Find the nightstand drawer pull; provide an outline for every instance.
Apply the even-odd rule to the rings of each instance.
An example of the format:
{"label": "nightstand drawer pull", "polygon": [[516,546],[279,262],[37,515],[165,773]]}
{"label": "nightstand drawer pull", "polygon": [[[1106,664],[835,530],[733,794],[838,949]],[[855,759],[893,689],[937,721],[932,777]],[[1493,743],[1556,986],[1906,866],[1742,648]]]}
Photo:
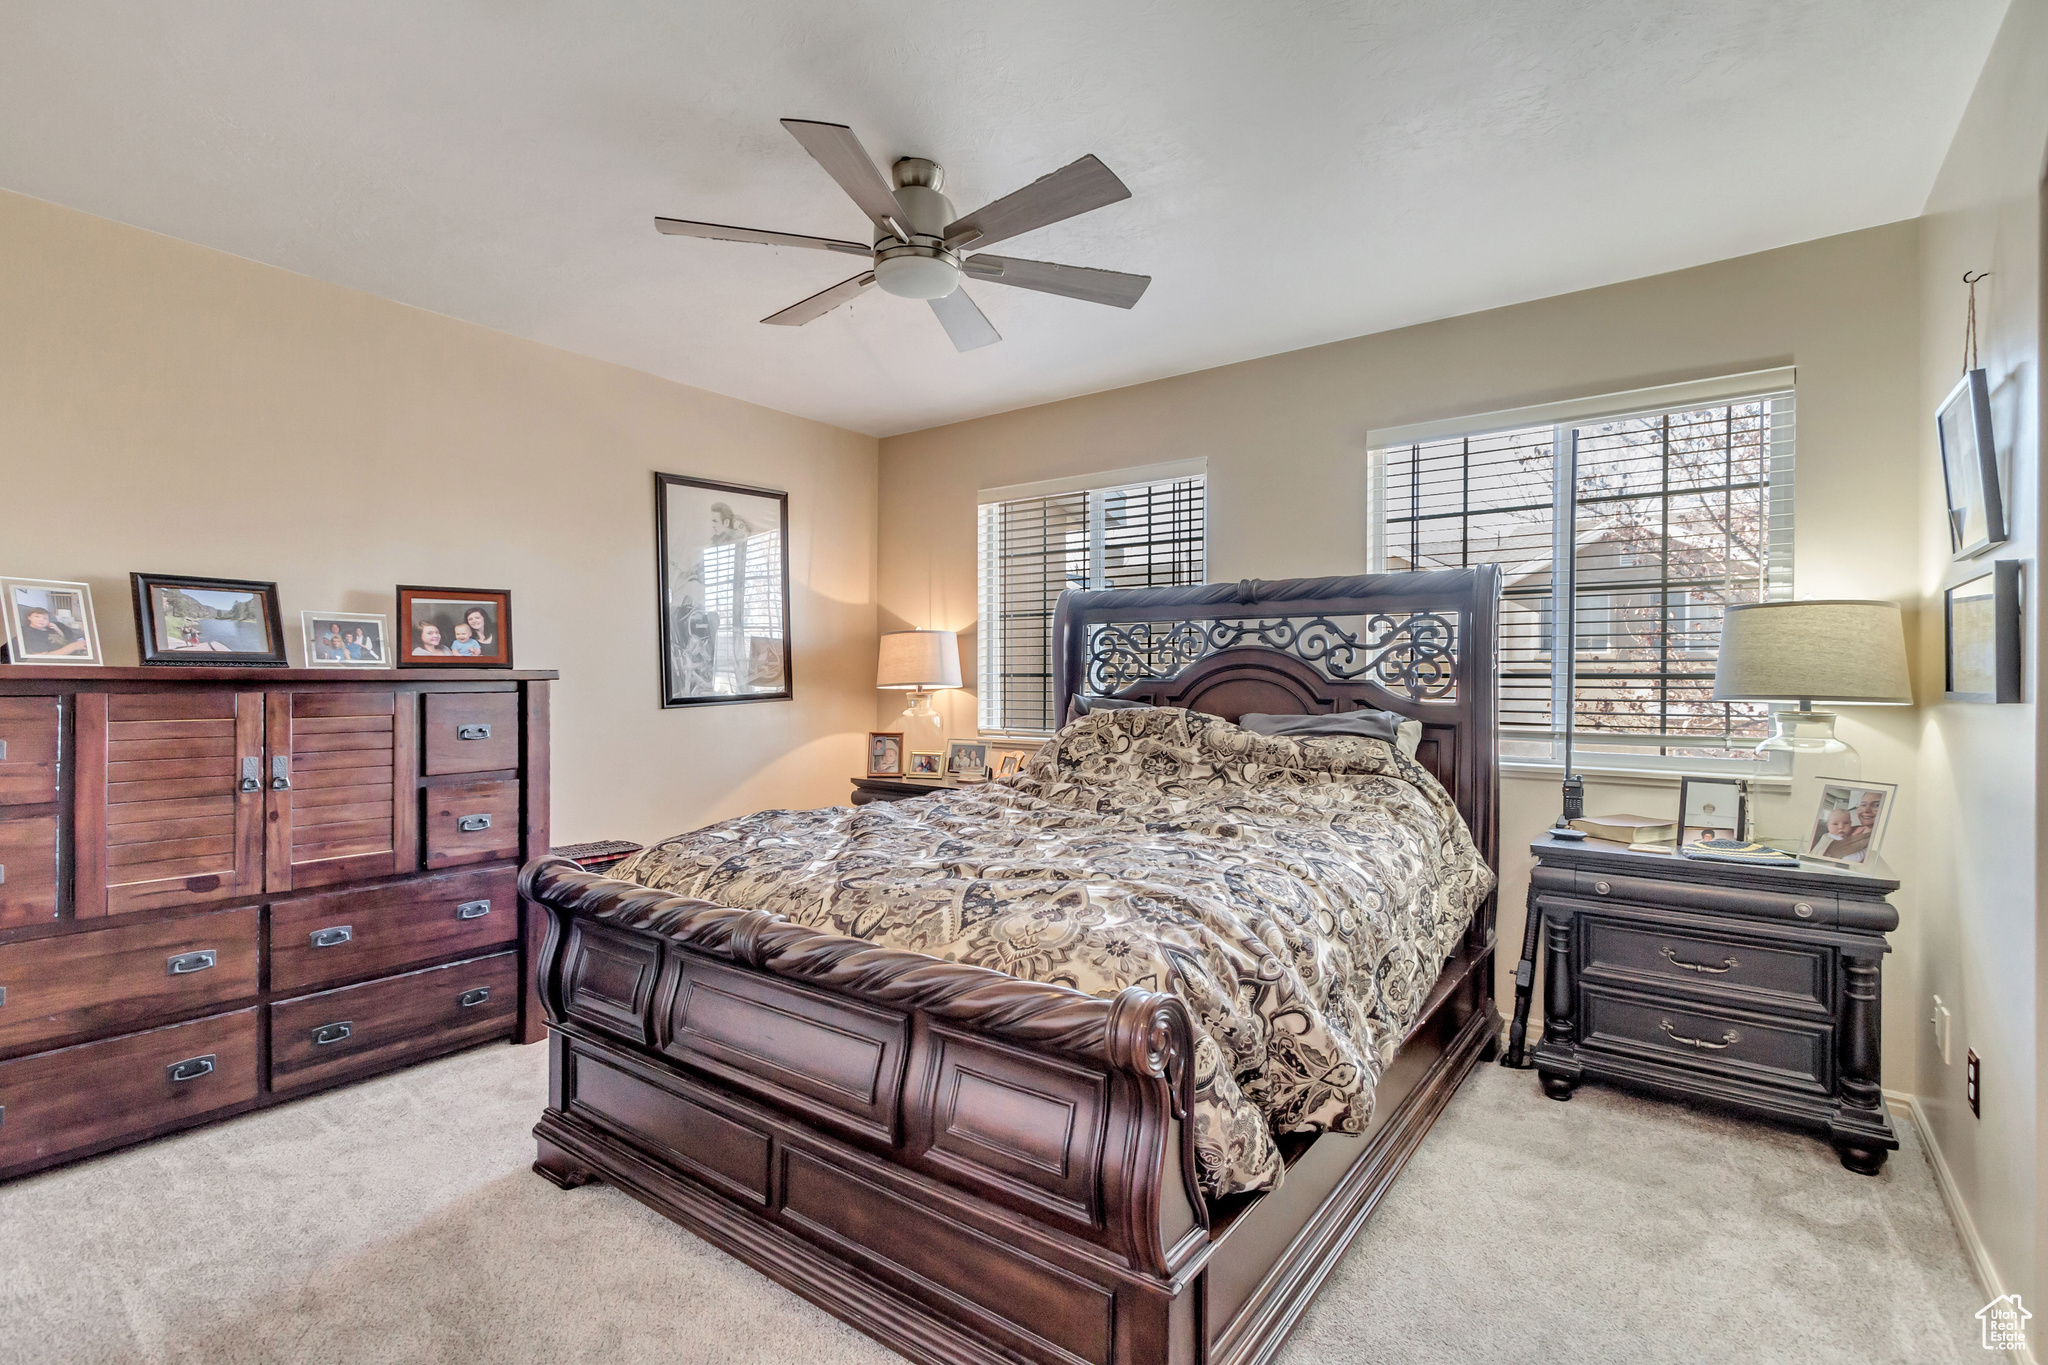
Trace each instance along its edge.
{"label": "nightstand drawer pull", "polygon": [[1696,1049],[1709,1050],[1722,1050],[1741,1040],[1738,1030],[1730,1029],[1723,1033],[1721,1042],[1714,1042],[1699,1038],[1686,1037],[1675,1032],[1669,1019],[1660,1020],[1659,1027],[1674,1043],[1690,1046]]}
{"label": "nightstand drawer pull", "polygon": [[1814,913],[1812,904],[1805,902],[1797,902],[1793,907],[1795,915],[1800,918],[1810,918]]}
{"label": "nightstand drawer pull", "polygon": [[1609,894],[1611,890],[1611,886],[1609,882],[1605,880],[1599,880],[1594,883],[1593,888],[1596,893],[1604,896]]}
{"label": "nightstand drawer pull", "polygon": [[1660,952],[1675,967],[1700,973],[1723,974],[1732,970],[1738,966],[1738,960],[1731,956],[1724,958],[1724,964],[1718,967],[1702,963],[1685,961],[1677,957],[1674,949],[1665,945]]}

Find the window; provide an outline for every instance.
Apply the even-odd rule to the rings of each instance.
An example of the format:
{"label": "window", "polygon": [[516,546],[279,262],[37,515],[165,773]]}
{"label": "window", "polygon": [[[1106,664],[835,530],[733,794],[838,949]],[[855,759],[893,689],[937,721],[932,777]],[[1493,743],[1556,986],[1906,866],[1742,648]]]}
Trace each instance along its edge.
{"label": "window", "polygon": [[[1795,407],[1789,372],[1770,373],[1785,385],[1709,394],[1692,385],[1656,404],[1657,391],[1630,395],[1626,410],[1594,399],[1574,414],[1542,409],[1473,420],[1473,435],[1429,427],[1373,435],[1374,568],[1399,572],[1497,563],[1502,567],[1500,710],[1503,757],[1540,761],[1557,759],[1564,720],[1563,622],[1553,591],[1569,567],[1575,571],[1572,722],[1575,741],[1612,766],[1653,768],[1727,765],[1760,771],[1752,746],[1769,732],[1766,707],[1710,700],[1723,611],[1728,605],[1790,596]],[[1573,529],[1570,564],[1557,528],[1568,516]]]}
{"label": "window", "polygon": [[1049,733],[1059,725],[1052,679],[1052,625],[1057,599],[1067,588],[1129,588],[1201,583],[1206,574],[1205,477],[1175,465],[1169,469],[1103,476],[1112,486],[997,490],[982,497],[979,532],[978,685],[981,729],[1014,733]]}

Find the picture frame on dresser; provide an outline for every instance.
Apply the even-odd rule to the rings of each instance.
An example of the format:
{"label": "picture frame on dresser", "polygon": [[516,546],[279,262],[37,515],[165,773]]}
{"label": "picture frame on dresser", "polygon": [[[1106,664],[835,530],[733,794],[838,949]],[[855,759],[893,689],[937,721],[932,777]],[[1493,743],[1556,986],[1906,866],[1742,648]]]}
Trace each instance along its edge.
{"label": "picture frame on dresser", "polygon": [[145,665],[179,665],[285,667],[287,663],[276,582],[136,572],[131,574],[140,661]]}
{"label": "picture frame on dresser", "polygon": [[0,632],[4,632],[4,661],[16,663],[91,666],[104,664],[88,584],[74,582],[23,578],[0,578]]}
{"label": "picture frame on dresser", "polygon": [[312,668],[391,668],[388,619],[381,614],[301,611],[305,665]]}
{"label": "picture frame on dresser", "polygon": [[788,557],[789,498],[783,491],[658,472],[655,477],[657,572],[662,707],[792,699],[791,618]]}
{"label": "picture frame on dresser", "polygon": [[397,585],[397,627],[403,634],[396,661],[400,667],[512,668],[513,655],[510,590]]}

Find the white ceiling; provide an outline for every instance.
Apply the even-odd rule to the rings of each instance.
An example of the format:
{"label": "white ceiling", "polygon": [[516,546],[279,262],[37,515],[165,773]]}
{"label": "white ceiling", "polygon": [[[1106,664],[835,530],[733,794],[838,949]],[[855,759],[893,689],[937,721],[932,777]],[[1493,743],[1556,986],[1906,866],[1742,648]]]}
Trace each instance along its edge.
{"label": "white ceiling", "polygon": [[[263,0],[0,0],[0,187],[787,411],[882,435],[1685,266],[1912,216],[1920,210],[2008,0],[1265,0],[1261,3],[931,0],[722,0],[712,3],[366,0],[310,6]],[[756,320],[853,273],[858,262],[825,253],[658,236],[656,213],[836,237],[860,234],[863,217],[776,122],[783,115],[851,123],[881,164],[913,153],[941,161],[962,212],[1092,151],[1127,181],[1133,199],[1002,244],[1004,254],[1152,274],[1151,292],[1130,312],[976,282],[968,286],[1006,340],[958,355],[925,305],[876,293],[800,330]]]}

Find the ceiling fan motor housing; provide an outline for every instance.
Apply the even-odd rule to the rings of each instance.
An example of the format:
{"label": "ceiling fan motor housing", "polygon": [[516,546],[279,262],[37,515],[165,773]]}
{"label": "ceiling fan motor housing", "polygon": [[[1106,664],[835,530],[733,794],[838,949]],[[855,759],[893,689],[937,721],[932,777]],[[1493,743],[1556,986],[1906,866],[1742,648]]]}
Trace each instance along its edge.
{"label": "ceiling fan motor housing", "polygon": [[874,273],[877,285],[889,294],[924,300],[946,297],[960,286],[961,259],[943,245],[943,229],[958,217],[950,200],[940,191],[944,171],[935,163],[922,158],[903,158],[893,166],[894,196],[901,210],[899,219],[911,238],[904,244],[885,231],[876,232]]}

